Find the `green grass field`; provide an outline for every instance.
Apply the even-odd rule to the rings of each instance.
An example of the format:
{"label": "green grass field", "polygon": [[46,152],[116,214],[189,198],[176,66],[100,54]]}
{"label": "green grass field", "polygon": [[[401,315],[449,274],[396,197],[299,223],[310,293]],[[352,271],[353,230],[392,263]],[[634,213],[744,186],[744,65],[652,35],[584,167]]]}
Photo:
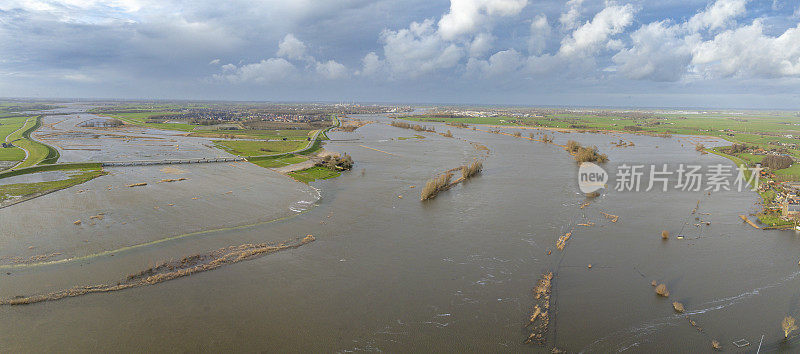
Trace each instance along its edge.
{"label": "green grass field", "polygon": [[218,140],[214,142],[216,147],[220,148],[230,153],[241,156],[254,156],[276,154],[286,153],[300,149],[306,146],[309,142],[305,140],[269,141],[228,140]]}
{"label": "green grass field", "polygon": [[23,128],[9,135],[8,140],[13,142],[13,144],[28,151],[28,157],[20,164],[15,168],[22,168],[36,165],[46,160],[54,160],[58,158],[57,151],[51,147],[33,140],[30,137],[30,133],[37,129],[40,124],[41,117],[37,117],[28,119]]}
{"label": "green grass field", "polygon": [[66,188],[83,183],[107,173],[99,168],[94,169],[90,168],[81,169],[68,171],[69,176],[67,179],[47,182],[10,184],[6,185],[0,185],[0,203],[12,197],[24,197],[32,194],[49,192]]}
{"label": "green grass field", "polygon": [[342,174],[323,167],[316,166],[311,168],[299,171],[294,172],[290,172],[289,175],[299,181],[304,183],[308,183],[312,182],[316,180],[321,180],[325,179],[336,178]]}
{"label": "green grass field", "polygon": [[249,161],[261,167],[270,168],[277,168],[297,163],[303,162],[307,160],[307,158],[301,156],[293,155],[286,156],[269,157],[261,159],[251,160]]}
{"label": "green grass field", "polygon": [[764,157],[763,155],[754,155],[751,153],[740,153],[742,154],[737,154],[736,156],[749,163],[754,164],[761,163]]}
{"label": "green grass field", "polygon": [[[730,132],[736,136],[741,135],[738,141],[781,141],[800,142],[800,140],[782,137],[787,134],[800,135],[800,124],[793,112],[731,112],[692,114],[672,113],[655,114],[651,117],[626,117],[622,115],[590,113],[586,113],[561,113],[549,114],[542,117],[479,117],[445,118],[421,115],[402,118],[415,121],[458,122],[467,124],[512,125],[522,125],[561,128],[597,129],[610,130],[623,130],[627,127],[639,127],[645,132],[699,135],[726,136]],[[754,133],[766,133],[772,136],[765,136]]]}
{"label": "green grass field", "polygon": [[[0,142],[5,142],[8,135],[22,127],[25,123],[27,117],[14,117],[12,118],[4,118],[0,119]],[[25,158],[25,152],[21,149],[14,147],[12,148],[0,148],[0,161],[19,161]],[[8,141],[12,140],[10,137]]]}

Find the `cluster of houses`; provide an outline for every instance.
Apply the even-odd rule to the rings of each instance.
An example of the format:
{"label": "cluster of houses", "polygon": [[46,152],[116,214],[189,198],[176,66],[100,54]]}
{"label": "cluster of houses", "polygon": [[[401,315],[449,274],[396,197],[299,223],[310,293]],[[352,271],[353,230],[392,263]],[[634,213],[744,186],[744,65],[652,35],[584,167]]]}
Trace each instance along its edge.
{"label": "cluster of houses", "polygon": [[796,220],[800,214],[800,197],[797,195],[800,194],[800,182],[784,182],[780,184],[781,188],[779,189],[782,191],[777,194],[776,201],[780,206],[781,210],[781,215],[784,219],[791,220]]}
{"label": "cluster of houses", "polygon": [[243,110],[229,110],[193,110],[192,111],[151,117],[150,119],[198,120],[215,121],[222,121],[227,122],[247,120],[259,121],[269,121],[293,123],[306,123],[324,119],[327,116],[323,114],[299,114],[282,112],[278,113]]}

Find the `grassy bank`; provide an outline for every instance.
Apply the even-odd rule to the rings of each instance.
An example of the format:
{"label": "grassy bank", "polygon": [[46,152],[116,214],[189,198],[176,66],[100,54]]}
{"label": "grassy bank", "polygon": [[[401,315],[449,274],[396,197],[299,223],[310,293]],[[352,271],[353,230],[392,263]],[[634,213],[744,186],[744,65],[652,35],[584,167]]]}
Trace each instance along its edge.
{"label": "grassy bank", "polygon": [[22,129],[20,129],[8,135],[7,140],[11,142],[16,146],[28,151],[28,155],[22,163],[15,167],[15,169],[28,167],[43,163],[54,163],[58,160],[59,155],[56,149],[48,145],[46,145],[32,139],[29,135],[41,126],[42,115],[37,117],[27,119]]}
{"label": "grassy bank", "polygon": [[304,170],[292,172],[289,173],[290,176],[299,181],[304,183],[308,183],[312,182],[316,180],[321,180],[339,177],[341,175],[339,172],[333,171],[324,167],[316,166]]}
{"label": "grassy bank", "polygon": [[308,140],[296,140],[260,141],[238,140],[218,140],[214,142],[215,146],[228,152],[240,156],[254,156],[289,153],[298,150],[309,144]]}
{"label": "grassy bank", "polygon": [[39,194],[44,194],[62,189],[68,188],[88,181],[107,173],[101,169],[83,168],[68,170],[68,178],[62,180],[45,182],[29,183],[21,183],[4,185],[0,185],[0,204],[14,198],[19,197],[23,198]]}
{"label": "grassy bank", "polygon": [[283,156],[265,157],[248,159],[248,161],[261,167],[268,168],[277,168],[286,166],[306,161],[308,158],[298,155],[281,155]]}
{"label": "grassy bank", "polygon": [[15,176],[40,172],[51,171],[76,170],[97,170],[102,168],[101,163],[67,163],[65,164],[53,164],[41,165],[7,171],[0,173],[0,179]]}
{"label": "grassy bank", "polygon": [[[6,139],[9,135],[21,128],[26,124],[27,117],[13,117],[9,118],[0,118],[0,142],[9,142],[13,139]],[[19,161],[25,159],[25,153],[22,149],[15,147],[10,148],[0,148],[0,161]]]}

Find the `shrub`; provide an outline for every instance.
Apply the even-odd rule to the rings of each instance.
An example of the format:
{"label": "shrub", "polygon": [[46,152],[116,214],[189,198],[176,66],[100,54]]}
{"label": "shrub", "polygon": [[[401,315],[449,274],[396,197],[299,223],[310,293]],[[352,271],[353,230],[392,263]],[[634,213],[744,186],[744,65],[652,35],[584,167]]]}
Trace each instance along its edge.
{"label": "shrub", "polygon": [[734,144],[731,146],[723,149],[723,153],[724,152],[728,154],[736,154],[744,152],[750,148],[750,147],[745,144]]}
{"label": "shrub", "polygon": [[423,201],[434,197],[441,191],[445,189],[450,185],[450,181],[453,175],[452,173],[447,173],[433,178],[426,182],[426,184],[421,191],[421,200]]}
{"label": "shrub", "polygon": [[593,162],[604,163],[608,161],[607,155],[599,153],[596,145],[591,147],[579,147],[577,152],[575,158],[578,163],[587,162]]}
{"label": "shrub", "polygon": [[465,180],[470,178],[478,173],[482,170],[482,161],[480,160],[476,160],[472,163],[468,165],[462,166],[462,176]]}
{"label": "shrub", "polygon": [[579,143],[573,140],[569,140],[566,144],[566,150],[570,152],[571,153],[576,153],[581,146]]}
{"label": "shrub", "polygon": [[664,297],[668,297],[669,296],[669,292],[666,287],[665,284],[660,284],[656,287],[655,292],[659,295]]}
{"label": "shrub", "polygon": [[353,165],[353,161],[351,156],[346,153],[340,156],[335,156],[329,155],[325,156],[321,162],[317,163],[318,167],[319,166],[325,167],[331,170],[336,171],[351,170]]}

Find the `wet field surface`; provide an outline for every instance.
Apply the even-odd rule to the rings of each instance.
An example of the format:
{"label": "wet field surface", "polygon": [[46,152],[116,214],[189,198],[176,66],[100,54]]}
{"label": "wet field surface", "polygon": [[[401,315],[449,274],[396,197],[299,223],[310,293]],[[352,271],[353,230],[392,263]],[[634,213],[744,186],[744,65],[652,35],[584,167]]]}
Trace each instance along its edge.
{"label": "wet field surface", "polygon": [[[93,162],[204,158],[227,157],[233,156],[221,150],[213,148],[211,139],[184,136],[188,133],[157,130],[135,125],[127,125],[116,128],[103,128],[85,127],[85,123],[103,119],[96,115],[83,112],[74,114],[45,116],[42,123],[42,127],[32,134],[33,138],[57,148],[61,156],[58,162]],[[82,107],[78,110],[86,110]]]}
{"label": "wet field surface", "polygon": [[[588,201],[577,189],[577,164],[561,147],[512,137],[435,124],[437,131],[451,130],[455,138],[389,127],[384,116],[366,116],[375,122],[350,133],[331,132],[325,149],[350,154],[357,165],[337,179],[311,183],[319,191],[249,163],[176,166],[187,173],[163,172],[160,166],[109,168],[109,176],[0,210],[3,225],[0,251],[5,257],[60,253],[52,259],[78,257],[73,261],[50,265],[14,267],[9,261],[0,274],[0,298],[51,292],[80,285],[113,283],[154,264],[233,245],[292,240],[312,233],[317,241],[301,247],[151,286],[22,306],[0,306],[0,347],[7,351],[91,351],[133,348],[150,351],[425,351],[550,352],[553,347],[572,352],[712,352],[711,341],[717,339],[728,352],[754,352],[763,333],[762,352],[793,351],[798,347],[782,343],[781,319],[799,310],[798,236],[793,231],[762,231],[743,224],[739,216],[756,210],[759,198],[754,192],[610,192]],[[698,154],[686,138],[548,132],[561,145],[571,138],[609,154],[608,172],[623,163],[732,164],[719,156]],[[531,330],[525,328],[534,306],[533,289],[542,273],[554,272],[549,329],[543,346],[522,344]],[[419,189],[435,174],[468,162],[484,157],[484,172],[425,203],[419,202]],[[121,147],[104,157],[157,155],[149,150],[135,154]],[[650,281],[667,284],[670,298],[656,296]],[[556,240],[567,231],[573,231],[563,252],[555,248]],[[635,142],[633,147],[619,148],[611,144],[622,138]],[[687,313],[675,314],[671,302],[683,302]],[[753,344],[739,349],[731,342],[744,338]],[[490,148],[488,156],[468,142],[477,142]],[[73,225],[74,219],[93,220],[96,225]],[[712,223],[695,227],[697,215]],[[662,229],[674,235],[667,241],[660,240]],[[185,181],[158,183],[163,179],[186,177]],[[106,211],[103,220],[86,218]],[[426,139],[397,139],[422,134]],[[613,223],[602,212],[619,216]],[[85,155],[78,153],[71,159],[80,162]],[[125,187],[145,181],[147,186]]]}

